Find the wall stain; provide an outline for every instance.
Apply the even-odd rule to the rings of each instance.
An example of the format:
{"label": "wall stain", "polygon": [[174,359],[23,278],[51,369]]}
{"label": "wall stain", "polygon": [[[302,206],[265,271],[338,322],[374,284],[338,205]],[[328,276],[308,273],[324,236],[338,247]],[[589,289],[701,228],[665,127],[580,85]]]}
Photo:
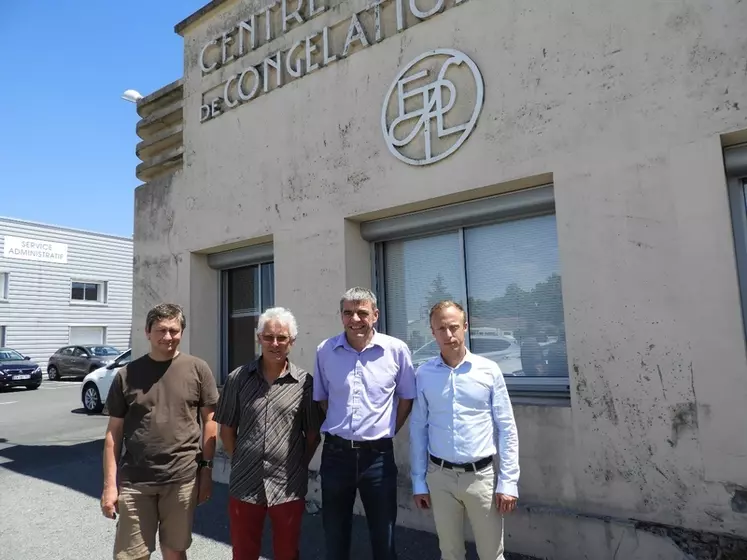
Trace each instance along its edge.
{"label": "wall stain", "polygon": [[370,177],[361,171],[357,171],[347,176],[347,182],[352,185],[355,192],[358,192],[363,184],[370,180]]}
{"label": "wall stain", "polygon": [[688,402],[686,403],[679,403],[674,405],[669,408],[671,417],[671,440],[673,443],[673,447],[676,447],[683,432],[692,430],[697,431],[698,426],[697,407],[694,402]]}
{"label": "wall stain", "polygon": [[734,512],[743,514],[747,514],[747,489],[743,488],[737,488],[734,490],[734,494],[730,502],[731,508]]}
{"label": "wall stain", "polygon": [[578,364],[574,364],[573,369],[576,375],[577,384],[576,388],[576,392],[581,399],[592,411],[592,415],[595,420],[601,417],[606,417],[612,424],[617,425],[619,421],[619,418],[614,399],[610,390],[609,383],[602,373],[599,364],[594,367],[601,373],[595,380],[595,385],[601,385],[601,391],[589,385],[584,375],[582,374]]}
{"label": "wall stain", "polygon": [[665,386],[663,381],[663,377],[661,369],[661,368],[657,363],[657,366],[656,366],[661,385],[664,399],[666,400],[666,391]]}
{"label": "wall stain", "polygon": [[644,531],[671,540],[680,551],[688,558],[694,560],[744,560],[747,556],[747,540],[739,537],[703,531],[699,531],[650,522],[637,521],[634,525],[636,530]]}

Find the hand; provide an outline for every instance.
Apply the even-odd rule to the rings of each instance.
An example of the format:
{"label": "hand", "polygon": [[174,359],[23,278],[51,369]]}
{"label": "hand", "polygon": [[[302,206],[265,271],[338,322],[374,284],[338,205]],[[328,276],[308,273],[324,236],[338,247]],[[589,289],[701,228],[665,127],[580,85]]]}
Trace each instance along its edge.
{"label": "hand", "polygon": [[101,498],[101,509],[104,516],[110,519],[115,519],[118,511],[118,490],[116,486],[105,487]]}
{"label": "hand", "polygon": [[212,473],[212,469],[206,468],[200,468],[198,475],[198,498],[197,505],[202,505],[210,499],[212,492],[213,484]]}
{"label": "hand", "polygon": [[497,493],[495,497],[498,511],[502,514],[511,512],[515,509],[517,501],[517,497],[510,496],[505,494]]}
{"label": "hand", "polygon": [[413,496],[415,504],[418,509],[430,509],[431,503],[429,494],[417,494]]}

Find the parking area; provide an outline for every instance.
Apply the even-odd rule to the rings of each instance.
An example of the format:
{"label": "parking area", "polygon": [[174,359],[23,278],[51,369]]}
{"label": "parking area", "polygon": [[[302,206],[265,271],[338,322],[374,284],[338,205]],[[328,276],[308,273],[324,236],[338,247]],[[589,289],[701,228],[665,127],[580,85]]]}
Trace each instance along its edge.
{"label": "parking area", "polygon": [[[110,557],[115,524],[101,516],[98,505],[102,482],[101,455],[107,416],[86,414],[81,405],[81,381],[45,381],[37,391],[18,389],[0,392],[0,534],[2,538],[0,560],[102,560]],[[227,502],[227,486],[216,483],[213,497],[209,503],[199,508],[196,519],[194,541],[189,557],[194,560],[229,560],[231,556],[226,512]],[[429,533],[400,529],[397,534],[400,560],[434,560],[440,557],[435,537]],[[320,514],[305,517],[301,550],[302,559],[322,560],[324,548]],[[370,558],[365,518],[355,518],[352,558],[366,560]],[[270,539],[266,537],[263,558],[272,559]],[[157,552],[152,558],[158,560],[162,557]],[[507,556],[507,560],[518,560],[518,557]],[[472,549],[469,558],[476,559]]]}

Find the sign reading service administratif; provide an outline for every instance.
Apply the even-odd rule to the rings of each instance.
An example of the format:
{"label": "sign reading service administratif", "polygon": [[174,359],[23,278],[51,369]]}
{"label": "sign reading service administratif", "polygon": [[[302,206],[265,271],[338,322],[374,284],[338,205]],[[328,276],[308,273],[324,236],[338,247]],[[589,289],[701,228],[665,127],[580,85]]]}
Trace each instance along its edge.
{"label": "sign reading service administratif", "polygon": [[64,244],[21,238],[10,236],[4,236],[4,257],[12,259],[50,262],[63,264],[67,263],[68,249],[68,245]]}

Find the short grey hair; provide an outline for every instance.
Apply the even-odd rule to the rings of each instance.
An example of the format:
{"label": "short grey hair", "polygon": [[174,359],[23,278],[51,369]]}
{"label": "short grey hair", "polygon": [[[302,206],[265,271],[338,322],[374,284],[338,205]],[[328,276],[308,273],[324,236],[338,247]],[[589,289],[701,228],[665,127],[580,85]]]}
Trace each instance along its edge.
{"label": "short grey hair", "polygon": [[340,311],[342,311],[345,302],[371,302],[373,310],[377,309],[377,299],[375,294],[371,290],[361,287],[355,287],[347,290],[343,295],[340,301]]}
{"label": "short grey hair", "polygon": [[282,307],[274,307],[268,309],[260,315],[258,322],[257,332],[262,333],[267,322],[271,320],[276,320],[286,327],[287,327],[291,338],[294,339],[298,336],[298,328],[296,319],[290,310]]}

